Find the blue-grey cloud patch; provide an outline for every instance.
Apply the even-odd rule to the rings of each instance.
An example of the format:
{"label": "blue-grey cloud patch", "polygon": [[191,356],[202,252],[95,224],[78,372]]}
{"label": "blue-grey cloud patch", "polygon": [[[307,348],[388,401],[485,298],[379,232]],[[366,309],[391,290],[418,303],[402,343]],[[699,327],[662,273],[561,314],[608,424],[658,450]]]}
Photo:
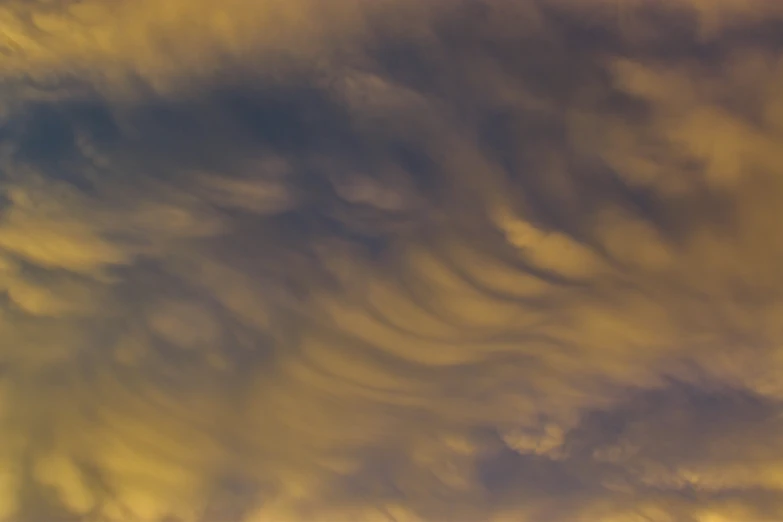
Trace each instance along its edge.
{"label": "blue-grey cloud patch", "polygon": [[773,522],[783,514],[781,302],[778,171],[783,162],[777,144],[783,131],[778,7],[744,2],[558,0],[455,2],[334,2],[328,10],[316,2],[88,2],[2,3],[0,189],[0,521],[201,522],[397,521]]}

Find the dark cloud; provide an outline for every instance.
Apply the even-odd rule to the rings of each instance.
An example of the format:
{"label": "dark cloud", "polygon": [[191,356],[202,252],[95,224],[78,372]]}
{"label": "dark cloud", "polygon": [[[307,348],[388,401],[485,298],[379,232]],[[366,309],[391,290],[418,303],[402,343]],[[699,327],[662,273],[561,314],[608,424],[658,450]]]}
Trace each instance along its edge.
{"label": "dark cloud", "polygon": [[772,522],[783,518],[783,371],[779,221],[783,73],[779,30],[783,14],[777,3],[740,0],[629,0],[337,1],[111,2],[0,2],[0,118],[0,519],[12,522],[275,522],[322,521]]}

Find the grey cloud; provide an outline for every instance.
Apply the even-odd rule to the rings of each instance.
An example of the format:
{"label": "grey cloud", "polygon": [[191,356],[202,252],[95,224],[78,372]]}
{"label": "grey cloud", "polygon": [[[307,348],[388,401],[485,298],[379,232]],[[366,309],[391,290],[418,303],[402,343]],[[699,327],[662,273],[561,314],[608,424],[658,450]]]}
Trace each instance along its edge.
{"label": "grey cloud", "polygon": [[305,0],[284,3],[91,2],[1,5],[8,50],[0,60],[0,84],[10,93],[3,107],[0,245],[0,521],[189,522],[408,521],[773,522],[782,511],[783,448],[778,441],[781,419],[780,246],[774,229],[779,217],[779,40],[767,29],[780,22],[776,7],[747,8],[748,2],[635,2],[620,14],[614,2],[569,0],[454,2],[335,2],[333,10]]}

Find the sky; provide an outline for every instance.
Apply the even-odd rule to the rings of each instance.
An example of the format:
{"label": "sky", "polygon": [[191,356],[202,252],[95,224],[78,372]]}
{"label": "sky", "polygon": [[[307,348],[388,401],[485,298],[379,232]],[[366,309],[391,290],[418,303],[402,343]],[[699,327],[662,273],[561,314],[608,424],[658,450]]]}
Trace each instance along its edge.
{"label": "sky", "polygon": [[783,127],[783,1],[754,0],[0,0],[0,522],[779,522],[783,520]]}

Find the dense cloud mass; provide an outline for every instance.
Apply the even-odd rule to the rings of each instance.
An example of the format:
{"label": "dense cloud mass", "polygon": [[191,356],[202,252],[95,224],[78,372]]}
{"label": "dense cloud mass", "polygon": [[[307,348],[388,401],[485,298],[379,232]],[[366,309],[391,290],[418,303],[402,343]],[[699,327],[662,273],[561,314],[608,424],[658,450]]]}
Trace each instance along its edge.
{"label": "dense cloud mass", "polygon": [[762,0],[0,0],[0,522],[780,522],[783,518],[783,172],[783,2]]}

